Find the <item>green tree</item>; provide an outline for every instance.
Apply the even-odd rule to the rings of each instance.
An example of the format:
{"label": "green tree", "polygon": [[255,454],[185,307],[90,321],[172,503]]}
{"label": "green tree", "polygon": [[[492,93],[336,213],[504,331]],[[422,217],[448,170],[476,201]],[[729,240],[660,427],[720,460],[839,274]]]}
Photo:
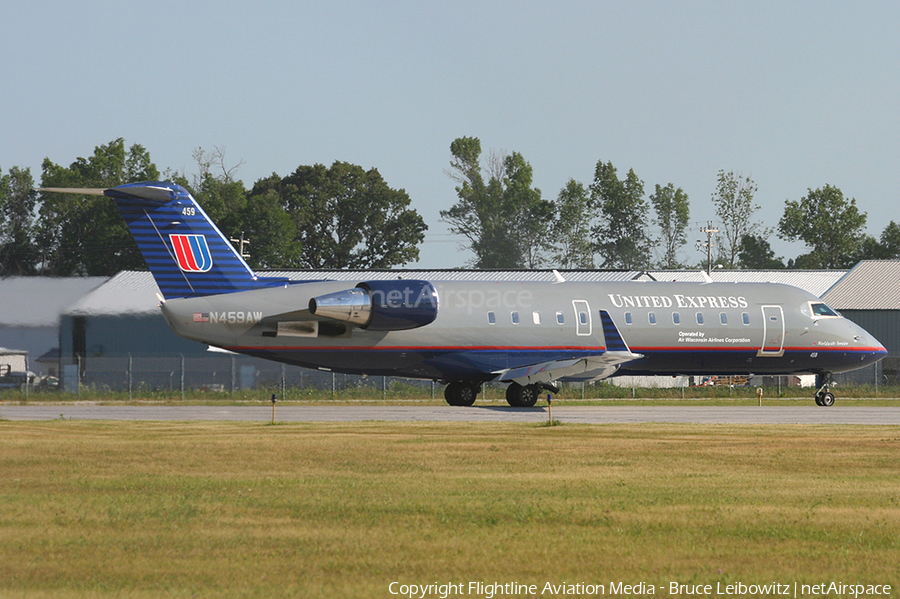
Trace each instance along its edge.
{"label": "green tree", "polygon": [[684,265],[677,258],[678,251],[685,243],[687,239],[686,233],[689,221],[690,211],[688,196],[681,188],[676,188],[670,182],[665,188],[656,183],[655,193],[650,195],[650,201],[657,216],[652,222],[660,228],[661,235],[660,242],[663,255],[659,262],[659,268],[670,269],[680,268]]}
{"label": "green tree", "polygon": [[16,276],[36,274],[40,257],[35,241],[35,210],[37,198],[30,169],[22,169],[13,166],[7,175],[0,174],[0,276]]}
{"label": "green tree", "polygon": [[459,199],[449,210],[440,211],[442,220],[448,223],[451,232],[466,237],[467,246],[474,254],[473,266],[477,268],[534,268],[542,263],[544,254],[551,245],[549,233],[553,220],[553,204],[541,198],[540,189],[532,188],[533,176],[532,168],[519,153],[503,156],[492,156],[486,170],[481,167],[481,147],[479,138],[462,137],[455,140],[450,146],[452,158],[450,175],[459,185],[455,188]]}
{"label": "green tree", "polygon": [[590,233],[590,197],[584,185],[574,179],[570,179],[564,188],[560,191],[555,204],[556,219],[553,226],[554,247],[551,258],[554,264],[560,268],[594,268],[594,253]]}
{"label": "green tree", "polygon": [[900,258],[900,227],[892,220],[885,228],[882,233],[879,240],[870,235],[866,235],[863,240],[858,255],[858,260],[883,260]]}
{"label": "green tree", "polygon": [[882,254],[881,258],[886,259],[896,259],[900,258],[900,226],[892,220],[883,230],[880,239],[880,245],[882,249]]}
{"label": "green tree", "polygon": [[552,245],[551,230],[554,219],[554,207],[552,202],[542,199],[540,189],[532,188],[533,178],[532,167],[526,162],[521,154],[514,152],[504,158],[504,183],[503,204],[506,212],[510,215],[509,228],[522,263],[526,268],[533,269],[544,263],[545,254]]}
{"label": "green tree", "polygon": [[755,235],[744,235],[741,240],[740,246],[741,250],[738,255],[738,259],[740,268],[765,270],[784,269],[785,265],[782,259],[775,257],[775,253],[766,239],[761,236]]}
{"label": "green tree", "polygon": [[716,213],[722,225],[724,234],[724,243],[720,244],[720,260],[726,268],[734,268],[737,264],[737,257],[741,250],[741,241],[745,235],[756,235],[763,232],[763,237],[768,237],[768,232],[763,231],[761,225],[752,221],[752,215],[760,208],[753,198],[757,190],[756,184],[749,178],[733,172],[726,173],[720,169],[717,178],[717,186],[712,198]]}
{"label": "green tree", "polygon": [[[57,276],[90,275],[111,275],[123,269],[141,269],[147,267],[113,201],[103,196],[54,194],[41,194],[37,239],[41,252],[42,274]],[[41,187],[106,188],[138,181],[159,180],[159,172],[142,146],[135,144],[126,151],[123,138],[119,138],[106,145],[96,147],[90,158],[78,158],[68,167],[62,167],[45,158],[42,166]]]}
{"label": "green tree", "polygon": [[206,151],[201,148],[196,148],[193,154],[198,170],[192,177],[190,184],[184,176],[175,181],[188,189],[214,223],[228,236],[239,236],[245,225],[244,218],[247,206],[247,191],[242,181],[236,178],[237,171],[244,162],[240,162],[230,167],[226,164],[224,148],[216,147],[211,151]]}
{"label": "green tree", "polygon": [[[404,189],[391,189],[376,169],[365,170],[357,165],[337,161],[329,168],[320,164],[298,167],[293,174],[281,179],[277,175],[258,181],[247,198],[247,214],[261,216],[278,205],[289,218],[291,224],[276,210],[261,221],[247,220],[247,226],[253,236],[260,259],[275,267],[274,262],[281,262],[280,266],[322,269],[341,268],[390,268],[416,260],[427,227],[420,215],[409,207],[410,199]],[[268,249],[263,245],[266,238],[273,242]]]}
{"label": "green tree", "polygon": [[596,166],[594,180],[590,187],[592,204],[602,217],[600,223],[593,227],[592,232],[595,237],[597,250],[604,259],[603,266],[608,268],[641,269],[649,268],[651,240],[647,234],[648,204],[644,197],[643,183],[631,169],[623,180],[619,180],[615,168],[611,162],[604,163],[600,160]]}
{"label": "green tree", "polygon": [[[226,165],[225,150],[217,146],[210,152],[197,147],[193,154],[198,170],[189,179],[187,175],[167,172],[166,176],[172,181],[186,188],[221,231],[230,239],[237,239],[251,230],[262,232],[259,236],[255,236],[249,251],[250,257],[247,262],[257,268],[271,267],[268,252],[272,243],[278,236],[266,231],[266,225],[273,225],[278,219],[277,214],[272,215],[261,212],[248,205],[248,191],[241,180],[236,178],[237,171],[243,163],[242,161],[232,166]],[[254,218],[253,225],[249,226],[250,218]],[[235,243],[235,247],[240,251],[239,244]],[[258,259],[261,253],[266,257]],[[267,246],[262,251],[262,245]],[[245,247],[244,253],[249,252]]]}
{"label": "green tree", "polygon": [[287,203],[285,194],[291,193],[296,194],[296,188],[290,185],[284,185],[280,176],[274,174],[269,177],[258,181],[248,195],[243,212],[243,229],[252,241],[249,251],[250,257],[247,262],[255,268],[285,268],[302,267],[307,264],[303,261],[302,244],[295,220],[285,207]]}
{"label": "green tree", "polygon": [[812,251],[798,257],[794,264],[801,268],[821,268],[836,269],[849,268],[858,261],[861,249],[865,243],[866,214],[858,210],[855,199],[847,200],[839,188],[828,185],[815,190],[809,189],[807,196],[798,201],[786,200],[784,214],[778,224],[779,237],[791,241],[802,240]]}

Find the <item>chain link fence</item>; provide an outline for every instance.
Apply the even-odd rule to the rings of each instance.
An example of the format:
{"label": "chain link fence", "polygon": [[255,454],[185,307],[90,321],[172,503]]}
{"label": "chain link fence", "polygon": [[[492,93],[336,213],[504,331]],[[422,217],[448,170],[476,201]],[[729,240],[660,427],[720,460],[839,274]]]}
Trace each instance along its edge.
{"label": "chain link fence", "polygon": [[283,397],[290,391],[325,391],[335,395],[350,389],[360,389],[374,396],[380,391],[384,394],[399,383],[416,389],[424,396],[442,393],[442,387],[428,380],[393,377],[351,375],[308,369],[240,355],[209,357],[176,356],[160,357],[76,357],[73,363],[63,365],[59,389],[64,392],[78,394],[87,389],[93,392],[126,392],[130,395],[163,392],[173,395],[195,392],[216,392],[230,395],[251,390],[275,393]]}
{"label": "chain link fence", "polygon": [[[67,393],[79,394],[84,390],[99,393],[107,392],[128,393],[129,397],[149,393],[161,393],[183,397],[188,393],[206,392],[233,395],[238,392],[274,393],[284,399],[315,391],[334,396],[358,389],[359,397],[375,398],[388,396],[402,386],[407,396],[439,398],[443,397],[443,386],[431,381],[393,377],[350,375],[307,369],[239,355],[222,355],[207,357],[180,356],[158,357],[94,357],[76,358],[72,364],[64,364],[59,389]],[[637,389],[673,388],[682,390],[708,384],[708,377],[617,377],[600,383],[578,383],[566,385],[567,395],[573,398],[589,398],[616,395],[608,386],[628,389],[624,395],[637,396]],[[900,358],[888,358],[883,361],[858,370],[834,375],[834,382],[837,388],[871,390],[876,396],[900,385]],[[757,376],[753,377],[716,377],[715,386],[735,388],[767,388],[775,396],[803,396],[811,393],[799,388],[814,386],[814,377],[782,376]],[[486,385],[486,390],[502,398],[506,384]],[[607,387],[601,394],[599,386]]]}

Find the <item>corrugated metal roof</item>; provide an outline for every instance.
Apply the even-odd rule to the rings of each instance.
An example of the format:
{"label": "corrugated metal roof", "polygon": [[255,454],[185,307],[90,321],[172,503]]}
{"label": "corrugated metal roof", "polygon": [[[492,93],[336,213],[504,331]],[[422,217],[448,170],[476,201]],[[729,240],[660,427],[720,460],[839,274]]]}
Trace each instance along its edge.
{"label": "corrugated metal roof", "polygon": [[[393,270],[318,270],[260,271],[259,275],[266,276],[288,277],[293,280],[360,280],[364,279],[379,280],[402,278],[407,279],[423,279],[431,281],[533,281],[552,282],[556,280],[552,270],[479,270],[449,269],[427,270],[395,269]],[[560,270],[561,275],[568,281],[623,281],[632,280],[640,275],[640,271],[578,270]]]}
{"label": "corrugated metal roof", "polygon": [[[849,271],[843,270],[726,270],[720,269],[711,271],[710,278],[716,282],[769,282],[786,284],[795,286],[810,292],[820,297]],[[674,280],[692,282],[700,282],[704,281],[702,272],[695,270],[688,271],[652,271],[648,272],[658,281]]]}
{"label": "corrugated metal roof", "polygon": [[69,307],[64,313],[71,316],[79,316],[121,314],[159,314],[159,309],[157,296],[159,289],[150,272],[142,271],[121,271],[102,285]]}
{"label": "corrugated metal roof", "polygon": [[0,355],[26,355],[30,352],[23,350],[19,350],[0,347]]}
{"label": "corrugated metal roof", "polygon": [[0,325],[14,327],[53,327],[58,326],[62,312],[86,294],[97,288],[107,281],[108,277],[9,277],[0,279]]}
{"label": "corrugated metal roof", "polygon": [[900,310],[900,260],[872,260],[860,262],[823,295],[823,299],[831,306],[839,310]]}

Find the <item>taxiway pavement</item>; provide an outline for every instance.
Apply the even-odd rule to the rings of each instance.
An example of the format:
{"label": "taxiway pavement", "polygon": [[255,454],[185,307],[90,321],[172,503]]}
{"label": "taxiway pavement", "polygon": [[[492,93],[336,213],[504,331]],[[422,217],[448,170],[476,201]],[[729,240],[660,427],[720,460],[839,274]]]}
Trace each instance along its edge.
{"label": "taxiway pavement", "polygon": [[[651,423],[766,424],[823,424],[900,425],[900,407],[872,407],[836,406],[828,408],[813,406],[713,407],[693,406],[570,406],[558,405],[553,408],[553,419],[565,423],[605,424],[610,423]],[[305,406],[276,406],[276,421],[286,422],[436,421],[495,422],[542,422],[548,419],[547,407],[519,408],[496,406],[453,407],[447,406]],[[82,404],[48,405],[20,405],[0,404],[0,420],[130,420],[153,421],[272,421],[271,406],[125,406]]]}

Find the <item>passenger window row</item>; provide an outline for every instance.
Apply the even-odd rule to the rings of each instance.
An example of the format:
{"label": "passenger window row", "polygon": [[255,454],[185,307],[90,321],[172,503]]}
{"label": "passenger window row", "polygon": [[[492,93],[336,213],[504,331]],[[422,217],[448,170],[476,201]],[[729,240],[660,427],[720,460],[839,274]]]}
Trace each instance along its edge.
{"label": "passenger window row", "polygon": [[[681,316],[679,312],[671,312],[672,324],[680,325],[682,321]],[[705,316],[703,312],[695,312],[695,322],[699,325],[705,324]],[[648,314],[648,322],[652,325],[656,325],[658,321],[656,312],[650,311]],[[741,315],[741,321],[744,326],[750,326],[750,314],[744,311]],[[721,325],[728,325],[728,314],[724,312],[719,312],[719,321]],[[626,325],[632,325],[634,322],[633,316],[631,312],[625,312],[624,316]]]}
{"label": "passenger window row", "polygon": [[[510,320],[512,324],[517,325],[520,323],[520,315],[518,311],[510,311]],[[488,324],[495,325],[497,321],[496,313],[493,311],[488,311],[487,316]],[[542,323],[540,312],[536,311],[532,311],[532,321],[535,325],[539,325]],[[557,310],[556,315],[556,321],[558,325],[565,325],[565,317],[563,312]],[[586,323],[587,316],[586,313],[582,313],[582,321]]]}
{"label": "passenger window row", "polygon": [[[518,311],[510,311],[510,319],[512,324],[517,325],[520,323],[520,316]],[[679,325],[683,322],[679,312],[671,312],[672,324]],[[495,311],[487,311],[487,317],[488,323],[493,326],[497,323]],[[705,317],[703,312],[695,312],[695,318],[697,325],[705,325]],[[648,320],[649,324],[656,325],[658,321],[657,313],[651,310],[648,314]],[[629,311],[624,313],[625,325],[634,325],[633,313]],[[558,325],[565,325],[565,317],[563,312],[557,310],[556,315],[556,321]],[[744,326],[750,326],[750,315],[746,312],[741,313],[741,321]],[[540,312],[534,311],[532,314],[532,322],[536,325],[541,325],[541,319]],[[728,314],[724,312],[719,312],[719,321],[721,325],[728,325]],[[587,325],[587,312],[579,312],[579,319],[582,325]]]}

